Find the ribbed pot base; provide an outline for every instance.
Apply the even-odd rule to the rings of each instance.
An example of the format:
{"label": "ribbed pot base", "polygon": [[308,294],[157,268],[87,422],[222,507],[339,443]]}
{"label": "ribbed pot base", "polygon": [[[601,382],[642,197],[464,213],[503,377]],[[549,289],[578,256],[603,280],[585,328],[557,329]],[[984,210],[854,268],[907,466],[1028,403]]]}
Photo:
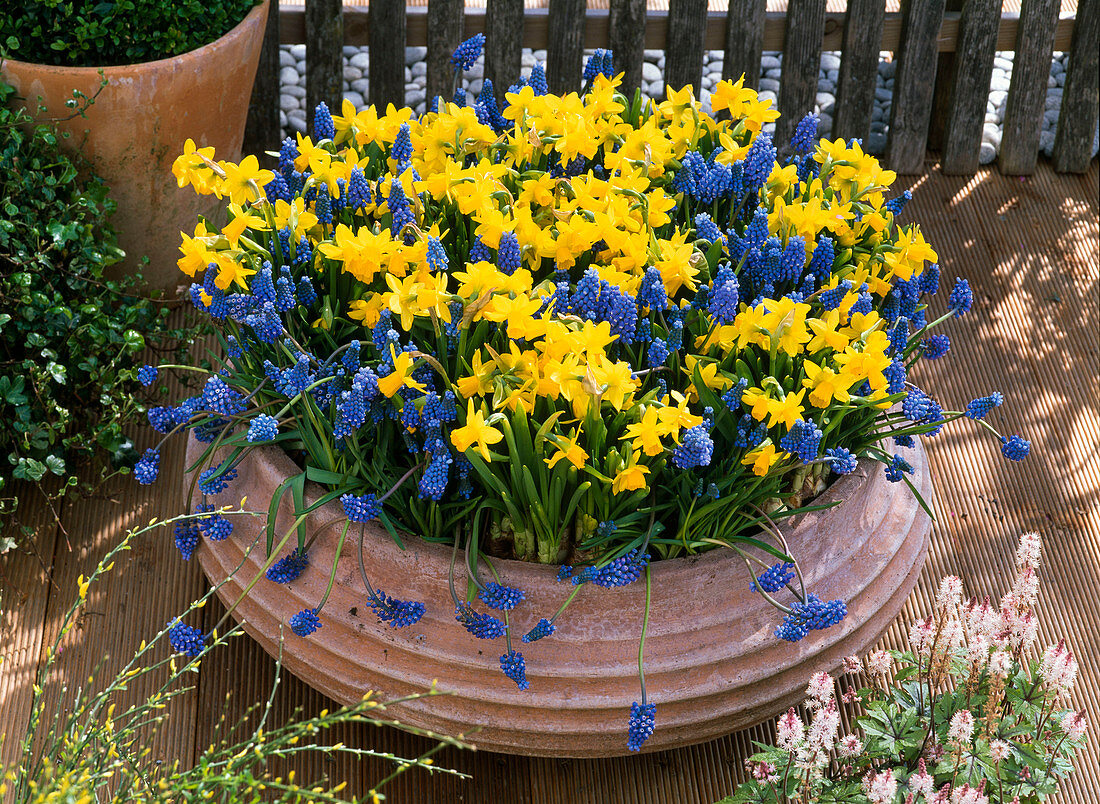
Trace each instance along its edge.
{"label": "ribbed pot base", "polygon": [[[521,693],[498,667],[505,641],[474,640],[455,620],[447,582],[451,550],[410,537],[402,551],[381,527],[367,526],[365,559],[373,586],[401,599],[423,601],[427,612],[416,625],[397,630],[379,622],[366,603],[352,537],[338,563],[334,588],[322,613],[323,627],[309,638],[297,638],[285,624],[298,610],[315,607],[324,593],[339,531],[331,525],[310,550],[310,567],[289,586],[261,579],[233,613],[269,654],[278,655],[281,636],[284,667],[311,686],[341,703],[357,702],[368,689],[386,698],[424,691],[437,679],[439,689],[456,694],[415,701],[391,710],[402,721],[452,735],[480,728],[470,741],[483,750],[556,757],[606,757],[626,754],[626,728],[630,704],[640,698],[636,664],[645,593],[643,582],[615,590],[586,586],[558,621],[555,635],[525,646],[517,638],[561,605],[573,587],[555,580],[556,567],[501,560],[494,561],[503,582],[524,589],[527,599],[512,612],[513,643],[524,652],[530,689]],[[750,589],[745,565],[732,551],[718,550],[702,555],[653,564],[651,615],[644,656],[648,701],[657,704],[656,731],[643,748],[651,752],[706,741],[772,717],[801,699],[811,672],[837,669],[845,656],[867,651],[894,620],[917,579],[928,548],[931,521],[905,484],[887,482],[879,465],[862,461],[856,473],[838,479],[816,502],[841,501],[835,507],[783,524],[791,551],[800,559],[808,589],[823,599],[845,599],[850,613],[842,623],[792,644],[773,636],[782,615]],[[236,517],[233,536],[219,543],[204,542],[197,554],[211,583],[220,583],[241,566],[219,591],[222,601],[232,603],[265,562],[261,517]],[[246,457],[226,499],[247,495],[247,508],[264,513],[279,483],[299,470],[281,450],[262,447]],[[919,445],[908,458],[915,469],[913,484],[929,502],[933,490],[924,451]],[[339,502],[331,502],[312,517],[318,525],[342,518]],[[293,520],[288,494],[278,513],[278,533],[285,533]],[[306,497],[317,500],[321,489],[312,487]],[[191,441],[188,462],[200,454]],[[463,596],[466,581],[460,577],[456,591]]]}

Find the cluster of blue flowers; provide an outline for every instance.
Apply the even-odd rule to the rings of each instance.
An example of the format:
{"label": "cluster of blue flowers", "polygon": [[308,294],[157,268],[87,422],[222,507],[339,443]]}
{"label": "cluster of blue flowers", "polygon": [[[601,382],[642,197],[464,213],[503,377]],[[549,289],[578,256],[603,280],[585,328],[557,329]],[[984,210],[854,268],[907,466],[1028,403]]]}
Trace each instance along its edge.
{"label": "cluster of blue flowers", "polygon": [[801,641],[810,631],[825,629],[839,623],[847,614],[846,604],[841,600],[823,601],[813,594],[808,594],[806,601],[797,601],[793,604],[791,613],[786,615],[783,622],[775,632],[778,638],[792,642]]}

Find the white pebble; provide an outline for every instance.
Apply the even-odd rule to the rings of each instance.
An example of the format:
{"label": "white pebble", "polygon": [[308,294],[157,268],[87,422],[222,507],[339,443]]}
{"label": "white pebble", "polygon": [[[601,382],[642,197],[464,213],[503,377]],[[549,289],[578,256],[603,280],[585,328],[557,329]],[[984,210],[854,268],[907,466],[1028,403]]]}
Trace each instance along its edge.
{"label": "white pebble", "polygon": [[982,142],[979,151],[979,165],[989,165],[996,159],[997,153],[997,149],[991,144],[987,142]]}
{"label": "white pebble", "polygon": [[306,46],[303,44],[294,44],[289,47],[289,51],[296,60],[304,60],[306,53]]}
{"label": "white pebble", "polygon": [[658,82],[662,79],[661,71],[653,62],[645,61],[642,66],[642,80],[648,83]]}
{"label": "white pebble", "polygon": [[296,60],[292,54],[286,49],[280,48],[279,55],[279,61],[280,67],[289,67],[293,68],[296,64]]}
{"label": "white pebble", "polygon": [[279,77],[281,84],[296,85],[299,80],[299,76],[297,70],[291,67],[284,67],[280,69]]}
{"label": "white pebble", "polygon": [[365,50],[361,50],[354,55],[350,57],[349,61],[350,65],[366,72],[369,68],[369,54]]}
{"label": "white pebble", "polygon": [[405,62],[407,66],[414,64],[425,59],[427,55],[427,48],[422,46],[415,47],[406,47],[405,52]]}
{"label": "white pebble", "polygon": [[427,66],[426,62],[421,61],[412,65],[411,69],[411,73],[414,78],[426,76],[427,70]]}
{"label": "white pebble", "polygon": [[828,71],[831,70],[839,70],[841,61],[839,54],[829,52],[822,53],[821,62],[821,69]]}
{"label": "white pebble", "polygon": [[285,94],[280,94],[280,111],[287,112],[301,108],[299,99],[291,95]]}
{"label": "white pebble", "polygon": [[351,82],[351,90],[358,92],[364,96],[366,96],[369,90],[369,78],[363,78],[358,80]]}
{"label": "white pebble", "polygon": [[358,68],[350,65],[343,68],[343,77],[344,81],[349,83],[362,78],[362,71]]}
{"label": "white pebble", "polygon": [[762,69],[766,72],[773,69],[779,69],[781,65],[780,59],[775,55],[766,54],[762,56],[761,65]]}

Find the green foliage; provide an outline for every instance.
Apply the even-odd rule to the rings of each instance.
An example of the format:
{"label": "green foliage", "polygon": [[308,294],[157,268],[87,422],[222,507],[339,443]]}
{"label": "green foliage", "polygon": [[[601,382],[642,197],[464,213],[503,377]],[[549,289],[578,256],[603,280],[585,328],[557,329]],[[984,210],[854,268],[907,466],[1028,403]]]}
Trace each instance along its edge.
{"label": "green foliage", "polygon": [[27,62],[66,66],[104,66],[141,63],[183,54],[214,41],[236,26],[258,0],[65,0],[6,0],[4,14],[0,16],[0,55]]}
{"label": "green foliage", "polygon": [[[253,804],[263,801],[284,804],[344,804],[343,785],[326,780],[300,780],[272,775],[271,766],[307,753],[356,758],[380,757],[394,763],[394,771],[376,783],[365,800],[376,803],[384,798],[379,788],[411,767],[432,773],[464,774],[433,764],[431,757],[445,746],[466,747],[463,741],[390,721],[385,709],[391,704],[440,694],[434,688],[422,694],[383,703],[369,694],[355,704],[304,719],[298,712],[286,723],[273,722],[272,707],[281,674],[281,662],[277,664],[275,680],[267,700],[252,705],[236,724],[220,720],[210,744],[190,764],[171,758],[163,763],[147,748],[173,715],[175,699],[191,693],[201,661],[244,631],[238,626],[210,635],[201,654],[193,659],[171,654],[168,635],[172,622],[140,647],[119,673],[101,685],[80,678],[75,688],[62,687],[52,706],[47,707],[46,691],[60,682],[55,677],[58,655],[70,631],[84,621],[89,591],[141,535],[195,515],[185,515],[130,531],[98,564],[87,580],[81,575],[75,599],[64,616],[35,681],[30,723],[21,738],[21,760],[0,773],[0,798],[11,804],[176,804],[180,802],[216,801]],[[437,744],[415,758],[401,758],[387,752],[325,741],[326,732],[355,725],[388,725],[436,740]],[[220,584],[191,605],[181,618],[196,612],[219,590]],[[125,695],[142,686],[154,690],[148,696],[126,705]],[[223,516],[246,515],[244,511],[225,511]]]}
{"label": "green foliage", "polygon": [[153,301],[135,296],[139,275],[119,280],[105,279],[105,270],[123,257],[107,219],[115,207],[101,181],[83,176],[80,165],[60,151],[57,132],[45,124],[33,125],[9,86],[0,83],[0,328],[0,512],[13,510],[17,503],[12,480],[41,484],[50,477],[60,478],[62,492],[78,484],[74,464],[102,450],[116,467],[133,463],[134,451],[122,427],[140,407],[132,395],[134,376],[140,354],[163,333],[162,319],[168,313]]}

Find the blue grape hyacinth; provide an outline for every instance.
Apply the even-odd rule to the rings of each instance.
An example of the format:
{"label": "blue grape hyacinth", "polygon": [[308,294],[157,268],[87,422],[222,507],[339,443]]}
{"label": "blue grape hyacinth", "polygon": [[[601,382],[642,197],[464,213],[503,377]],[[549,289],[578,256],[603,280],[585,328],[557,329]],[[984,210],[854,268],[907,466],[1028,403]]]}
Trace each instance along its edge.
{"label": "blue grape hyacinth", "polygon": [[479,590],[478,596],[486,605],[498,610],[509,611],[525,599],[525,594],[522,590],[493,582],[488,582],[483,589]]}
{"label": "blue grape hyacinth", "polygon": [[523,655],[517,651],[511,649],[508,653],[504,654],[500,657],[500,665],[504,675],[516,683],[519,690],[523,691],[528,689],[530,685],[526,678],[525,671],[525,661]]}
{"label": "blue grape hyacinth", "polygon": [[478,638],[492,640],[504,635],[506,628],[503,622],[493,616],[477,612],[468,604],[456,605],[456,619],[469,633]]}
{"label": "blue grape hyacinth", "polygon": [[158,450],[151,448],[146,450],[141,458],[134,467],[134,475],[139,484],[145,485],[152,484],[157,478],[159,473],[160,455]]}
{"label": "blue grape hyacinth", "polygon": [[655,724],[655,704],[650,703],[642,704],[633,701],[629,718],[628,733],[628,751],[639,751],[643,745],[654,732]]}
{"label": "blue grape hyacinth", "polygon": [[464,41],[455,49],[451,58],[451,62],[455,72],[469,70],[481,55],[485,42],[485,37],[483,33],[478,33]]}
{"label": "blue grape hyacinth", "polygon": [[274,582],[282,584],[289,583],[297,579],[309,564],[307,551],[296,548],[291,552],[279,559],[269,568],[265,574],[268,579]]}
{"label": "blue grape hyacinth", "polygon": [[368,604],[381,621],[389,623],[394,629],[412,625],[419,621],[425,612],[425,607],[423,603],[415,601],[403,601],[386,595],[380,589],[368,598]]}
{"label": "blue grape hyacinth", "polygon": [[522,643],[531,643],[553,634],[556,629],[552,622],[542,617],[534,627],[521,637]]}
{"label": "blue grape hyacinth", "polygon": [[750,585],[753,591],[762,590],[768,593],[775,593],[782,589],[795,578],[794,564],[789,562],[775,564],[759,575]]}
{"label": "blue grape hyacinth", "polygon": [[169,643],[174,651],[185,655],[191,658],[196,658],[203,652],[206,638],[202,631],[186,624],[177,619],[169,622],[170,628],[168,633]]}
{"label": "blue grape hyacinth", "polygon": [[318,617],[316,609],[304,609],[290,617],[289,623],[293,633],[300,637],[306,637],[312,634],[322,627],[322,623]]}

